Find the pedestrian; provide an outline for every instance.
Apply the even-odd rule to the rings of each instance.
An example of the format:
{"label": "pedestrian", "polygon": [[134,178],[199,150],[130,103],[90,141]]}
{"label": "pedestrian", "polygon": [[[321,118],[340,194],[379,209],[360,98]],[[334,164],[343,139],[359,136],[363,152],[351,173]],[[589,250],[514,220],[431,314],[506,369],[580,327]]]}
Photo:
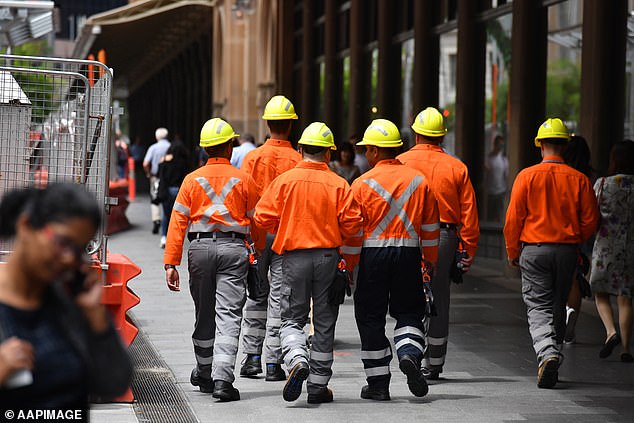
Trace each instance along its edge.
{"label": "pedestrian", "polygon": [[361,174],[367,172],[370,168],[367,158],[365,156],[365,148],[358,144],[361,140],[358,134],[354,134],[349,137],[348,142],[354,146],[355,154],[354,165],[358,167]]}
{"label": "pedestrian", "polygon": [[240,399],[239,391],[233,386],[235,365],[243,308],[246,297],[246,279],[249,263],[245,241],[250,229],[250,216],[257,200],[255,186],[250,176],[230,165],[233,138],[237,136],[230,125],[219,117],[207,121],[201,129],[200,143],[210,157],[206,165],[187,175],[179,189],[170,220],[164,257],[167,287],[173,291],[180,291],[180,280],[176,266],[181,263],[182,250],[186,231],[190,243],[188,254],[189,287],[194,302],[196,319],[192,336],[196,365],[191,373],[190,382],[204,393],[210,393],[221,401],[234,401]]}
{"label": "pedestrian", "polygon": [[[143,166],[146,176],[149,180],[150,184],[150,191],[151,195],[156,195],[158,188],[158,168],[161,160],[166,153],[170,145],[170,141],[167,139],[168,135],[168,129],[160,127],[156,129],[155,134],[156,142],[149,147],[143,161]],[[151,216],[153,224],[152,231],[153,234],[158,234],[159,232],[161,221],[161,211],[157,201],[151,204]]]}
{"label": "pedestrian", "polygon": [[[589,270],[589,261],[588,256],[591,256],[594,239],[592,237],[580,245],[578,260],[571,287],[566,306],[566,328],[564,338],[564,343],[574,343],[576,336],[576,326],[579,315],[582,302],[582,297],[591,297],[592,293],[586,277]],[[596,179],[590,160],[590,149],[585,138],[577,135],[572,135],[563,156],[564,160],[568,165],[582,173],[589,178],[591,185],[593,185]]]}
{"label": "pedestrian", "polygon": [[[361,176],[352,185],[352,190],[364,216],[363,237],[355,297],[355,317],[361,340],[361,355],[368,384],[362,388],[361,399],[389,400],[390,364],[393,354],[385,330],[387,311],[397,321],[394,330],[394,341],[400,369],[406,375],[409,389],[417,398],[427,394],[428,388],[421,366],[425,345],[423,323],[426,301],[422,280],[421,259],[426,263],[425,267],[431,270],[438,259],[439,217],[436,200],[424,175],[417,171],[404,165],[396,158],[403,144],[398,128],[389,120],[377,119],[372,122],[365,132],[363,139],[359,144],[365,146],[367,159],[372,169]],[[349,259],[352,268],[355,260]],[[346,247],[343,251],[350,251],[350,247]]]}
{"label": "pedestrian", "polygon": [[441,147],[446,131],[442,114],[435,108],[429,107],[419,113],[411,126],[415,134],[416,146],[396,158],[404,164],[422,172],[430,186],[438,202],[440,226],[439,256],[433,280],[434,302],[438,315],[430,317],[427,338],[428,347],[423,362],[423,370],[428,380],[437,380],[442,372],[447,352],[447,345],[449,330],[450,283],[452,273],[459,267],[463,273],[469,270],[475,256],[479,234],[478,214],[474,190],[470,180],[467,167],[459,160],[445,152]]}
{"label": "pedestrian", "polygon": [[[599,354],[600,358],[607,358],[616,346],[621,345],[620,361],[629,363],[634,361],[629,348],[632,331],[632,299],[634,292],[634,250],[631,245],[634,238],[634,142],[630,140],[614,143],[611,150],[607,177],[599,178],[594,187],[598,200],[601,219],[592,254],[592,268],[590,281],[595,297],[596,306],[606,331],[606,340]],[[616,296],[620,334],[616,330],[609,296]]]}
{"label": "pedestrian", "polygon": [[504,229],[509,265],[521,268],[522,294],[527,310],[529,328],[538,362],[537,387],[542,388],[553,388],[557,382],[559,366],[563,357],[562,351],[565,329],[565,307],[575,269],[579,244],[587,240],[596,230],[599,217],[596,198],[587,177],[564,163],[563,157],[569,138],[568,129],[559,118],[549,118],[540,126],[534,142],[540,148],[543,159],[541,163],[522,170],[517,176],[513,185]]}
{"label": "pedestrian", "polygon": [[247,133],[241,135],[238,139],[239,146],[234,147],[231,159],[231,164],[237,168],[241,168],[242,163],[246,154],[251,151],[255,149],[255,140],[252,134]]}
{"label": "pedestrian", "polygon": [[[285,364],[290,373],[283,391],[283,398],[287,401],[294,401],[301,395],[303,382],[307,379],[308,403],[324,403],[333,401],[333,393],[327,386],[332,374],[334,331],[339,309],[339,303],[328,300],[339,262],[339,255],[337,248],[349,242],[349,238],[358,237],[362,226],[362,217],[351,190],[346,181],[329,170],[330,150],[335,148],[334,137],[326,125],[320,122],[314,122],[305,129],[298,143],[303,159],[296,167],[282,174],[271,183],[258,203],[254,216],[255,223],[270,233],[276,233],[272,248],[275,253],[282,256],[281,313],[281,342]],[[309,352],[304,327],[308,320],[311,298],[313,302],[313,319],[315,330]]]}
{"label": "pedestrian", "polygon": [[117,175],[118,179],[122,179],[126,178],[126,174],[128,169],[128,163],[129,151],[127,143],[123,140],[121,131],[117,130],[116,133],[115,145],[116,159]]}
{"label": "pedestrian", "polygon": [[[274,232],[268,234],[256,225],[251,229],[257,250],[261,252],[258,264],[261,279],[267,282],[256,294],[247,299],[244,314],[244,325],[242,347],[246,355],[239,375],[250,377],[262,373],[261,355],[264,355],[266,366],[265,381],[282,381],[286,379],[286,374],[281,365],[283,361],[280,340],[280,290],[282,278],[282,258],[271,249],[275,237]],[[270,99],[265,108],[262,119],[266,121],[271,135],[264,145],[250,152],[245,156],[241,169],[254,178],[260,197],[275,178],[292,168],[302,159],[300,154],[293,148],[289,140],[292,124],[298,117],[290,100],[283,96],[277,95]]]}
{"label": "pedestrian", "polygon": [[189,155],[187,149],[181,141],[175,140],[170,145],[159,166],[158,178],[159,180],[158,194],[163,210],[163,215],[161,233],[160,248],[165,248],[167,232],[173,206],[179,189],[185,177],[190,169]]}
{"label": "pedestrian", "polygon": [[350,185],[358,177],[362,174],[359,169],[354,163],[355,159],[355,153],[353,145],[347,142],[343,142],[338,151],[339,155],[339,160],[330,161],[329,167],[337,174],[345,179]]}
{"label": "pedestrian", "polygon": [[102,223],[101,211],[94,197],[81,186],[67,183],[54,183],[44,189],[26,188],[8,192],[0,203],[0,237],[13,239],[12,250],[0,270],[0,409],[30,409],[81,410],[82,421],[88,421],[89,394],[111,399],[125,392],[131,379],[132,365],[102,302],[102,281],[99,273],[87,260],[85,249]]}
{"label": "pedestrian", "polygon": [[487,184],[487,220],[490,222],[503,222],[504,218],[504,204],[508,188],[507,186],[508,172],[508,160],[504,153],[504,147],[505,143],[503,135],[496,135],[493,142],[493,147],[491,151],[487,156],[485,164],[485,172]]}

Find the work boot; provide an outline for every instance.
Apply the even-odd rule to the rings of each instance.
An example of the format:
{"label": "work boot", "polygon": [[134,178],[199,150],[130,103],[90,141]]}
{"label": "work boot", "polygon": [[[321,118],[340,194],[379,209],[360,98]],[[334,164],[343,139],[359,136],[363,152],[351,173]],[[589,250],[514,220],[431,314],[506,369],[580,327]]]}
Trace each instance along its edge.
{"label": "work boot", "polygon": [[247,354],[245,358],[242,363],[242,366],[240,372],[240,376],[255,376],[260,373],[262,373],[261,359],[261,355],[251,354]]}
{"label": "work boot", "polygon": [[161,221],[159,220],[157,220],[153,222],[152,234],[158,234],[161,223]]}
{"label": "work boot", "polygon": [[360,397],[363,399],[369,399],[379,401],[387,401],[391,399],[390,397],[389,388],[383,388],[371,387],[368,385],[366,385],[362,388]]}
{"label": "work boot", "polygon": [[559,361],[557,357],[549,357],[544,360],[540,365],[538,371],[537,387],[541,388],[553,388],[557,382],[558,376]]}
{"label": "work boot", "polygon": [[197,368],[194,368],[191,373],[190,378],[190,383],[194,386],[199,387],[200,391],[204,393],[212,393],[214,389],[214,385],[212,380],[200,376]]}
{"label": "work boot", "polygon": [[229,382],[221,380],[215,380],[214,383],[214,387],[212,395],[213,397],[218,399],[223,402],[235,401],[240,400],[240,395],[238,390]]}
{"label": "work boot", "polygon": [[291,402],[297,400],[301,394],[303,382],[308,378],[309,372],[309,367],[307,363],[303,361],[301,361],[295,365],[290,372],[288,379],[283,390],[283,397],[285,401]]}
{"label": "work boot", "polygon": [[399,361],[399,368],[407,377],[408,388],[413,395],[417,397],[424,397],[428,392],[428,386],[424,376],[420,368],[420,365],[415,358],[407,355],[404,355]]}
{"label": "work boot", "polygon": [[442,371],[442,367],[422,367],[421,370],[426,380],[439,380],[439,376]]}
{"label": "work boot", "polygon": [[333,394],[332,390],[327,387],[323,387],[315,393],[309,393],[308,396],[307,401],[309,404],[313,404],[328,403],[333,401]]}
{"label": "work boot", "polygon": [[286,380],[286,373],[282,368],[280,364],[268,363],[266,367],[266,372],[265,381],[281,381]]}

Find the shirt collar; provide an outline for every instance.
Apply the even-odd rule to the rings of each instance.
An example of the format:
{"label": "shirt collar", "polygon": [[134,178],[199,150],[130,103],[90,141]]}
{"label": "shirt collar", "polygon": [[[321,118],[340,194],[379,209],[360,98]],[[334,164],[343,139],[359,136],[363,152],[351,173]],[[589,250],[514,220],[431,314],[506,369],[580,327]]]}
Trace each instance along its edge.
{"label": "shirt collar", "polygon": [[375,167],[379,166],[388,165],[402,165],[402,164],[399,160],[395,159],[385,159],[376,163]]}
{"label": "shirt collar", "polygon": [[310,162],[305,160],[301,160],[296,166],[298,168],[308,169],[319,170],[329,170],[329,168],[327,164],[323,162]]}
{"label": "shirt collar", "polygon": [[440,145],[432,144],[427,144],[419,143],[421,144],[417,144],[411,149],[416,150],[429,150],[433,151],[444,152],[444,151]]}
{"label": "shirt collar", "polygon": [[267,140],[265,144],[271,146],[283,147],[287,147],[292,148],[292,146],[291,142],[287,140],[284,140],[274,139],[271,138]]}
{"label": "shirt collar", "polygon": [[225,158],[216,157],[212,158],[209,158],[206,164],[208,165],[219,164],[229,164],[230,166],[230,161],[227,159]]}
{"label": "shirt collar", "polygon": [[558,161],[564,163],[565,163],[564,159],[562,157],[554,155],[549,155],[551,156],[544,156],[542,162],[545,161]]}

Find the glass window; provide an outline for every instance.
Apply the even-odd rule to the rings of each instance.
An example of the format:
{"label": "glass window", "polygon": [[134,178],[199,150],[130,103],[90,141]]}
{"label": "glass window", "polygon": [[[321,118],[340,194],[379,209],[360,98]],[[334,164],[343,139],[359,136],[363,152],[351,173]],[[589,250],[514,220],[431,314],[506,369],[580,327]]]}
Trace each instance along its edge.
{"label": "glass window", "polygon": [[453,30],[440,35],[440,52],[439,75],[439,102],[438,107],[445,117],[448,132],[442,145],[445,150],[451,154],[455,153],[455,112],[456,90],[456,68],[457,46],[457,30]]}
{"label": "glass window", "polygon": [[400,129],[404,144],[404,148],[407,149],[414,145],[414,139],[410,126],[417,112],[413,110],[412,98],[413,88],[414,49],[414,39],[409,39],[401,44],[401,116]]}
{"label": "glass window", "polygon": [[580,106],[581,47],[582,35],[582,0],[568,0],[548,8],[548,38],[546,112],[547,116],[560,118],[565,121],[572,132],[578,125]]}
{"label": "glass window", "polygon": [[508,105],[510,77],[512,15],[506,15],[496,19],[488,21],[486,25],[487,34],[485,80],[485,111],[484,162],[482,178],[486,195],[478,201],[482,222],[503,223],[508,190],[508,162],[505,142],[508,136],[509,109]]}

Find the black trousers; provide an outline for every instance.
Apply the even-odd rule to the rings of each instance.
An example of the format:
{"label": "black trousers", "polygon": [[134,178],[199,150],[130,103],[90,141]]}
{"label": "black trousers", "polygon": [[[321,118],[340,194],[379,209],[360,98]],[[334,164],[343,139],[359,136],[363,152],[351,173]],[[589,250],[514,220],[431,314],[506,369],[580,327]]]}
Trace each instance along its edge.
{"label": "black trousers", "polygon": [[425,298],[422,281],[421,262],[421,250],[415,247],[385,247],[381,248],[363,248],[361,253],[355,298],[355,316],[361,340],[361,356],[369,386],[388,387],[391,376],[389,366],[392,356],[390,343],[385,333],[386,317],[387,312],[397,321],[394,332],[394,341],[399,359],[405,355],[413,356],[419,363],[422,358],[425,344],[422,323],[425,306]]}

